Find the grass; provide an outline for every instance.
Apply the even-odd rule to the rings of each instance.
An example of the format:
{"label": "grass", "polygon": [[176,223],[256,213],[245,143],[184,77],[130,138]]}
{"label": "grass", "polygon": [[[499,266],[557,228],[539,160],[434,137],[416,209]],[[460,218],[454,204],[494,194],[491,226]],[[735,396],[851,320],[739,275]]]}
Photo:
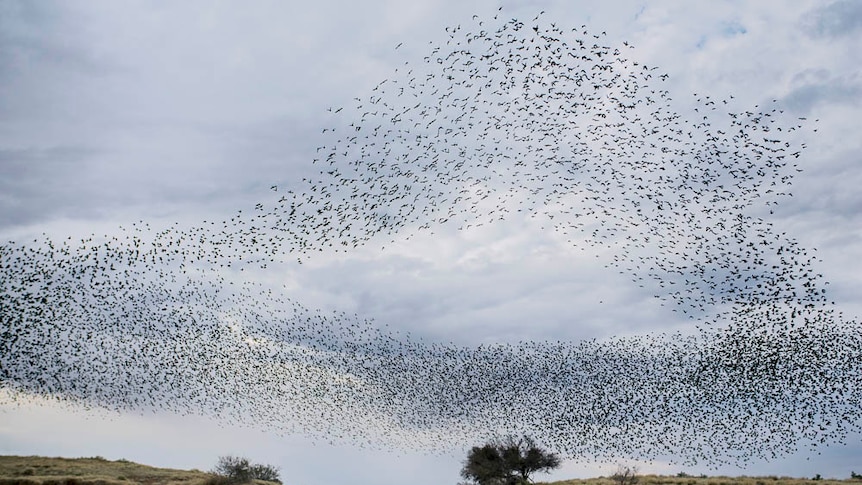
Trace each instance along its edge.
{"label": "grass", "polygon": [[[196,470],[181,470],[151,467],[126,460],[111,461],[101,457],[79,458],[53,458],[33,456],[0,456],[0,485],[219,485],[223,480],[213,474]],[[256,485],[271,485],[273,483],[255,480]]]}
{"label": "grass", "polygon": [[[639,475],[638,485],[849,485],[862,483],[858,480],[851,480],[825,479],[817,480],[800,478],[769,476],[763,477],[751,477],[743,476],[737,477],[715,476],[711,477]],[[600,477],[601,478],[567,480],[547,483],[549,485],[617,485],[610,478]]]}
{"label": "grass", "polygon": [[[53,458],[33,456],[0,456],[0,485],[225,485],[219,476],[197,470],[181,470],[152,467],[124,460],[111,461],[101,457],[79,458]],[[861,485],[861,480],[810,479],[772,476],[764,477],[708,477],[640,475],[638,485]],[[610,478],[601,477],[589,479],[577,479],[553,482],[546,485],[617,485]],[[274,485],[270,482],[255,480],[253,485]]]}

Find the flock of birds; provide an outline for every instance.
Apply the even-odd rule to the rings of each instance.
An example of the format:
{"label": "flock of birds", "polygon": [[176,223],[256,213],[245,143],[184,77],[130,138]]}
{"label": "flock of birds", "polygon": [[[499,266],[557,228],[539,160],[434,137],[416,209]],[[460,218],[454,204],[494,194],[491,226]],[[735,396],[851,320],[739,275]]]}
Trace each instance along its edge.
{"label": "flock of birds", "polygon": [[[658,70],[627,59],[628,43],[616,48],[583,27],[565,30],[539,16],[527,22],[498,16],[447,29],[446,41],[431,45],[422,62],[407,63],[352,105],[332,110],[333,126],[321,130],[327,142],[316,150],[319,173],[289,191],[274,185],[259,204],[224,221],[154,229],[141,221],[107,236],[77,240],[50,236],[0,245],[0,387],[7,402],[42,397],[109,410],[166,411],[214,416],[232,423],[360,446],[449,452],[501,434],[526,433],[563,457],[598,460],[667,458],[685,463],[741,463],[838,442],[859,428],[862,331],[830,304],[812,252],[756,215],[785,197],[804,146],[807,120],[785,115],[777,105],[734,111],[735,101],[695,96],[693,118],[678,113]],[[358,316],[310,309],[291,299],[288,292],[252,278],[325,253],[343,252],[447,225],[467,228],[514,217],[542,217],[574,245],[609,249],[608,267],[630,274],[634,284],[649,285],[669,307],[690,316],[694,332],[571,342],[530,342],[469,347],[427,342],[384,329]]]}

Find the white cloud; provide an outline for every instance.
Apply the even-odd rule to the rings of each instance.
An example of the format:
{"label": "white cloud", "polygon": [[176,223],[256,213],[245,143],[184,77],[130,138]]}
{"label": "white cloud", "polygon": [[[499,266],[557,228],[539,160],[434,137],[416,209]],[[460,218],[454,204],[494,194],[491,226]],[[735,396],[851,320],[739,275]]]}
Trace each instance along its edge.
{"label": "white cloud", "polygon": [[[469,23],[472,14],[496,14],[496,2],[468,5],[452,1],[350,3],[331,0],[309,6],[266,1],[242,6],[196,2],[154,6],[149,2],[3,3],[0,24],[0,154],[0,233],[10,237],[31,233],[111,233],[118,222],[146,219],[156,224],[220,219],[269,196],[269,184],[278,183],[282,192],[316,170],[307,166],[321,140],[320,129],[335,122],[325,108],[349,105],[406,61],[422,58],[430,40],[445,39],[444,26]],[[607,30],[606,43],[632,42],[631,56],[672,75],[666,84],[679,110],[689,112],[692,92],[736,96],[739,107],[777,98],[799,114],[822,118],[793,195],[773,216],[782,230],[823,251],[821,270],[832,280],[835,299],[853,314],[862,314],[858,291],[859,167],[859,8],[857,3],[713,2],[709,4],[568,2],[508,3],[501,16],[533,16],[541,8],[559,26]],[[689,324],[653,298],[654,287],[639,288],[630,277],[605,268],[609,253],[578,248],[540,226],[548,221],[514,219],[459,232],[442,226],[380,249],[373,245],[342,257],[318,257],[265,281],[312,308],[343,311],[431,340],[470,344],[531,339],[576,339],[689,328]],[[325,445],[308,448],[301,439],[282,439],[245,430],[218,428],[196,417],[191,425],[176,417],[117,417],[110,423],[35,407],[9,411],[2,441],[9,453],[110,455],[171,466],[208,468],[219,453],[255,454],[254,459],[275,461],[298,483],[330,483],[351,476],[358,483],[400,483],[406,475],[417,483],[456,482],[459,458],[400,457]],[[809,469],[796,458],[783,462],[798,475],[829,474],[824,466],[847,467],[853,458],[838,453],[834,461],[814,459]],[[608,473],[602,466],[570,463],[554,477]],[[776,466],[758,462],[753,472],[772,473]],[[36,442],[32,437],[48,435],[54,442]],[[385,478],[372,472],[371,468],[387,469]],[[326,460],[338,455],[342,468]]]}

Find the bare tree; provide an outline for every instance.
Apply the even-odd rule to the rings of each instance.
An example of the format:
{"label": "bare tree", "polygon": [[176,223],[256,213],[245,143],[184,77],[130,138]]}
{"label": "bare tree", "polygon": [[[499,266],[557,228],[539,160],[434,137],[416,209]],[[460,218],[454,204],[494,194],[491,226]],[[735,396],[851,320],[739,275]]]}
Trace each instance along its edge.
{"label": "bare tree", "polygon": [[611,480],[617,485],[635,485],[639,482],[638,471],[637,467],[618,465],[617,470],[614,474],[610,476]]}

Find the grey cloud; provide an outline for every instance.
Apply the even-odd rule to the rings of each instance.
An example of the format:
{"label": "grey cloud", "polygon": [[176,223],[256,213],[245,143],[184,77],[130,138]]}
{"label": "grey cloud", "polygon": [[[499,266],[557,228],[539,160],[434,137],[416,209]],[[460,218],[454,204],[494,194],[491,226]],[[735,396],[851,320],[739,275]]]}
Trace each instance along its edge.
{"label": "grey cloud", "polygon": [[80,146],[55,146],[47,148],[7,149],[0,148],[0,210],[0,229],[36,222],[78,211],[86,210],[91,205],[91,201],[83,202],[78,196],[77,185],[68,181],[77,179],[76,173],[84,171],[88,161],[98,153],[91,148]]}
{"label": "grey cloud", "polygon": [[[20,109],[0,116],[15,124],[0,141],[0,158],[0,231],[7,216],[22,222],[102,207],[135,194],[139,204],[182,206],[189,211],[221,205],[220,215],[257,201],[260,193],[277,199],[300,177],[315,175],[320,166],[308,167],[324,126],[349,127],[324,111],[325,107],[346,105],[356,91],[361,96],[390,71],[393,45],[405,41],[397,53],[421,52],[429,38],[415,23],[387,21],[380,8],[344,6],[336,0],[315,4],[315,11],[279,12],[244,8],[198,23],[199,3],[144,19],[121,8],[124,19],[135,18],[124,27],[109,8],[95,26],[110,33],[132,31],[134,35],[117,40],[112,61],[126,65],[134,73],[100,81],[90,74],[106,67],[94,52],[102,45],[86,37],[76,39],[74,20],[58,23],[44,3],[0,2],[0,62],[31,58],[35,69],[15,82],[29,90],[5,89],[19,99]],[[312,307],[327,306],[361,314],[429,338],[461,335],[468,343],[490,337],[509,342],[531,337],[575,338],[588,331],[601,335],[669,326],[672,316],[667,308],[660,308],[650,292],[610,291],[616,282],[603,271],[588,272],[584,267],[562,268],[562,258],[549,267],[534,267],[535,258],[462,270],[456,267],[439,269],[422,259],[385,254],[378,260],[356,260],[304,270],[298,277],[298,299]],[[787,99],[800,109],[830,108],[847,99],[859,100],[859,81],[822,70],[800,77]],[[471,17],[472,11],[457,16],[438,6],[424,18],[429,30],[442,37],[443,26]],[[602,17],[601,7],[578,4],[586,13],[560,17],[560,25],[579,26],[584,16]],[[91,189],[104,181],[114,185],[113,194],[76,198],[85,182]],[[69,143],[106,144],[110,157],[81,149],[78,155]],[[767,81],[741,84],[739,97],[770,87]],[[701,25],[698,21],[675,16],[667,30]],[[21,140],[23,115],[30,118],[34,142]],[[811,35],[836,36],[859,29],[825,29],[819,34],[814,22]],[[738,23],[723,23],[725,35],[739,34],[746,19],[744,15]],[[342,467],[323,478],[317,471],[317,483],[331,482],[345,475]],[[356,483],[385,483],[380,477],[356,473]],[[19,29],[22,25],[43,26],[44,39]],[[3,5],[30,8],[16,17],[6,16]],[[627,17],[617,4],[603,20]],[[104,102],[95,109],[80,109],[91,96]],[[674,63],[690,61],[675,48],[669,51]],[[290,481],[313,484],[315,474],[298,478],[292,472]],[[46,128],[46,120],[60,127],[63,138]],[[44,85],[61,92],[46,100]],[[105,166],[112,170],[95,181],[92,176]],[[18,26],[5,27],[4,19],[21,19]],[[614,24],[593,23],[612,34]],[[768,41],[785,44],[787,39],[775,34]],[[425,472],[410,474],[430,483]],[[56,100],[65,101],[69,108],[60,111]],[[648,29],[643,36],[657,36],[658,29]],[[835,201],[836,210],[847,209],[843,201]],[[602,328],[584,329],[589,321]],[[73,114],[60,120],[56,112]],[[816,22],[829,17],[811,15]],[[5,67],[0,63],[0,86]],[[728,62],[714,62],[723,70]],[[37,145],[43,149],[17,149]],[[475,244],[488,244],[490,236]],[[277,193],[268,189],[277,182]]]}
{"label": "grey cloud", "polygon": [[862,94],[862,81],[855,75],[849,76],[833,77],[827,70],[805,70],[794,78],[795,88],[783,98],[783,104],[789,108],[801,114],[808,114],[816,105],[841,103],[858,105]]}
{"label": "grey cloud", "polygon": [[116,68],[94,53],[94,49],[86,47],[87,37],[81,28],[82,21],[53,2],[4,2],[0,10],[0,78],[7,79],[18,74],[23,70],[31,69],[34,62],[61,70],[96,75],[104,74]]}
{"label": "grey cloud", "polygon": [[804,25],[805,30],[813,37],[837,37],[850,34],[862,28],[862,2],[854,0],[840,0],[823,7],[817,9],[805,16]]}

